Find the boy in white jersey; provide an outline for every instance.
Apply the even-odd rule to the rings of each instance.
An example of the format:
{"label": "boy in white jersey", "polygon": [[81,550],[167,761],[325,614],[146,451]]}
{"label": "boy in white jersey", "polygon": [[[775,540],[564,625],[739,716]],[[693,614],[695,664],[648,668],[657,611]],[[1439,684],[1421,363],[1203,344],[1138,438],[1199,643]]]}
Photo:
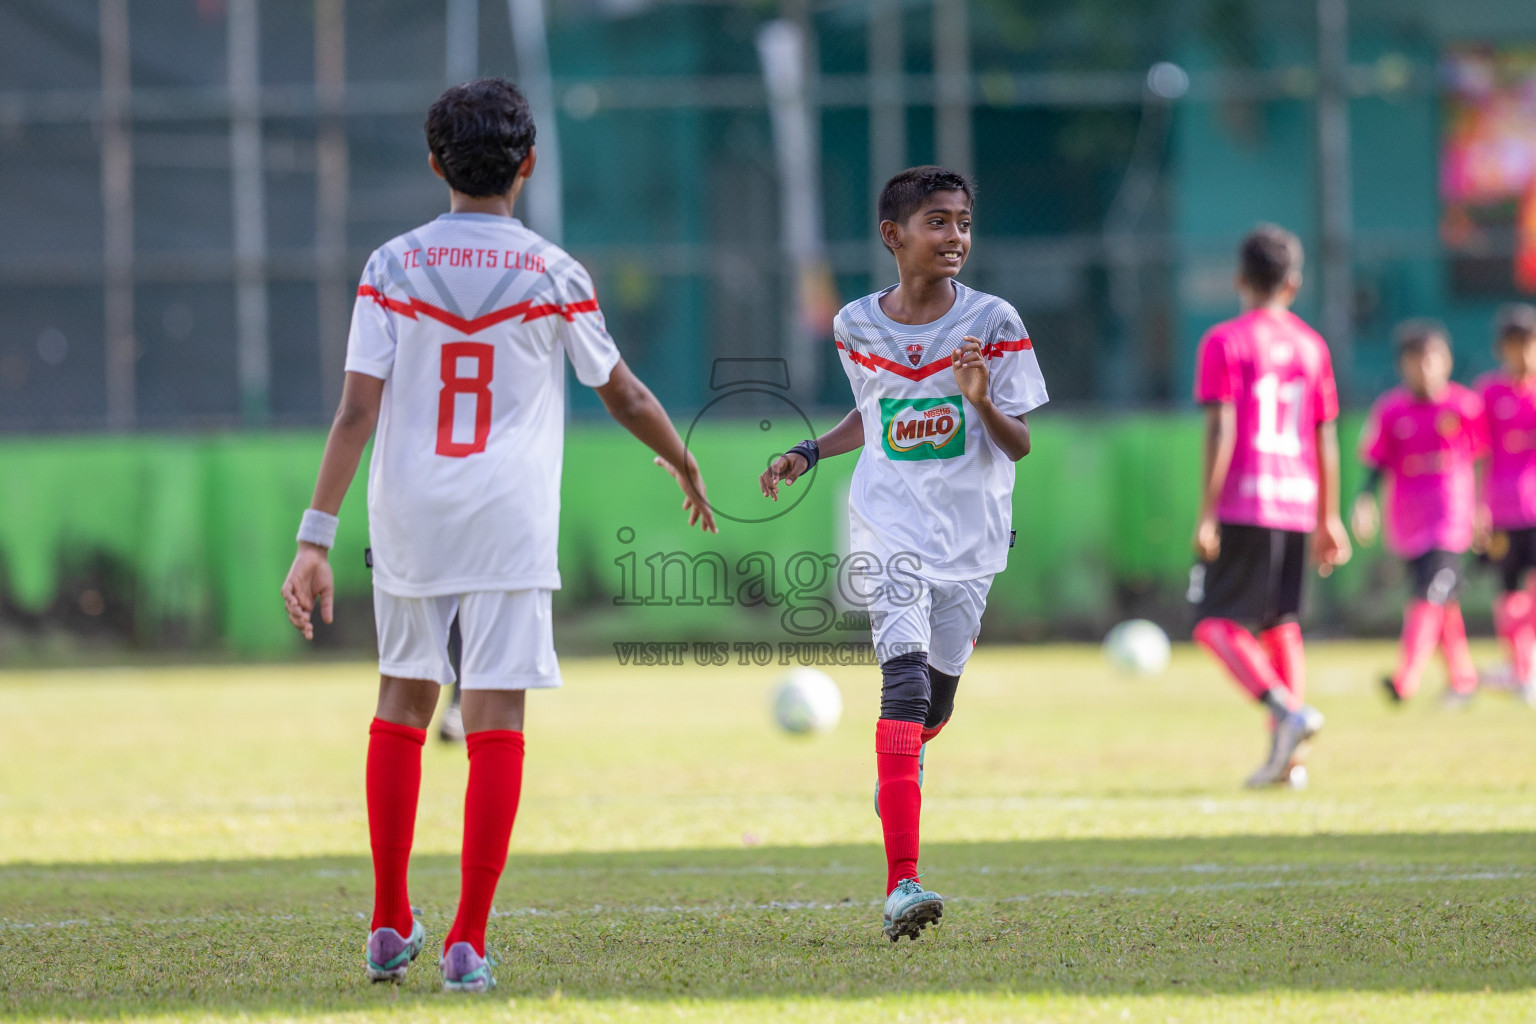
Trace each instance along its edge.
{"label": "boy in white jersey", "polygon": [[883,685],[876,741],[878,776],[875,807],[882,823],[888,867],[883,931],[894,942],[904,934],[915,940],[923,927],[942,917],[943,899],[917,882],[923,750],[950,719],[957,683],[975,643],[991,579],[1007,565],[1015,462],[1031,450],[1025,414],[1048,401],[1045,386],[1027,331],[1008,302],[954,282],[969,253],[974,187],[964,176],[932,165],[902,171],[886,184],[878,201],[882,241],[896,257],[900,283],[843,307],[834,323],[835,339],[855,397],[855,409],[821,438],[805,441],[774,461],[760,479],[763,494],[776,500],[778,484],[791,484],[823,458],[861,449],[849,496],[851,562],[859,560],[860,596],[867,600]]}
{"label": "boy in white jersey", "polygon": [[367,799],[376,899],[364,962],[370,979],[399,981],[425,944],[425,930],[413,915],[406,886],[426,732],[442,686],[455,681],[447,650],[449,627],[457,613],[462,635],[462,712],[470,763],[465,806],[461,899],[439,963],[446,991],[483,991],[493,985],[484,945],[488,915],[507,851],[522,782],[524,691],[561,685],[551,632],[551,591],[561,586],[556,557],[565,392],[564,361],[569,359],[580,382],[596,389],[612,416],[659,455],[684,489],[690,524],[714,531],[698,470],[659,402],[627,367],[606,330],[588,273],[570,256],[511,217],[513,205],[535,164],[534,123],[523,95],[503,79],[484,79],[449,89],[431,108],[425,125],[432,168],[451,188],[451,212],[382,246],[371,256],[358,291],[348,346],[344,392],[324,453],[313,500],[300,525],[298,553],[282,590],[289,618],[310,639],[316,603],[325,622],[332,619],[333,582],[327,556],[335,536],[337,511],[377,424],[369,476],[369,511],[381,680],[367,757]]}

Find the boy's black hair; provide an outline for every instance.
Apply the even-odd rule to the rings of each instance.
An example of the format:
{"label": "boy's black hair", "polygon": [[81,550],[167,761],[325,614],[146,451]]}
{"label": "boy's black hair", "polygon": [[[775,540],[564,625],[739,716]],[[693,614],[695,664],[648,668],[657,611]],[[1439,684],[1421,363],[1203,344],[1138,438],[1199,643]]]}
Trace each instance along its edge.
{"label": "boy's black hair", "polygon": [[535,141],[535,125],[528,103],[516,86],[502,77],[479,79],[449,88],[431,105],[424,125],[428,143],[451,189],[472,197],[489,197],[506,194],[512,187],[518,171]]}
{"label": "boy's black hair", "polygon": [[957,191],[964,193],[971,205],[975,204],[975,185],[967,176],[940,166],[927,165],[905,169],[894,176],[882,187],[877,204],[877,214],[879,222],[890,221],[902,224],[917,211],[925,199],[937,192]]}
{"label": "boy's black hair", "polygon": [[1295,234],[1274,224],[1260,223],[1242,240],[1239,249],[1239,277],[1260,296],[1273,296],[1292,276],[1301,274],[1304,260],[1302,245]]}
{"label": "boy's black hair", "polygon": [[1406,355],[1419,353],[1437,340],[1449,347],[1450,335],[1446,325],[1438,319],[1430,318],[1414,318],[1402,322],[1394,329],[1394,343],[1397,357],[1400,359]]}
{"label": "boy's black hair", "polygon": [[1517,303],[1501,306],[1496,318],[1496,337],[1500,342],[1523,341],[1536,335],[1536,305]]}

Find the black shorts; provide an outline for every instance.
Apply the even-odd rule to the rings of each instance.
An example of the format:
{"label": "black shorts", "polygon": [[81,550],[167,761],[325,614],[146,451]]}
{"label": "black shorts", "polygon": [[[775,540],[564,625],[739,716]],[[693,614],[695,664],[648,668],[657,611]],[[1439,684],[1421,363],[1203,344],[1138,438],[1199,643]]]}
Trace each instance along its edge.
{"label": "black shorts", "polygon": [[1413,579],[1413,596],[1441,606],[1454,599],[1459,592],[1464,572],[1464,559],[1462,554],[1439,550],[1432,550],[1407,561]]}
{"label": "black shorts", "polygon": [[1269,628],[1299,614],[1306,559],[1306,533],[1248,525],[1220,524],[1220,552],[1214,562],[1197,564],[1192,572],[1189,597],[1201,619],[1212,617],[1225,618]]}
{"label": "black shorts", "polygon": [[1536,528],[1522,528],[1511,530],[1496,530],[1490,540],[1488,555],[1498,566],[1504,592],[1514,592],[1522,589],[1525,573],[1536,566]]}

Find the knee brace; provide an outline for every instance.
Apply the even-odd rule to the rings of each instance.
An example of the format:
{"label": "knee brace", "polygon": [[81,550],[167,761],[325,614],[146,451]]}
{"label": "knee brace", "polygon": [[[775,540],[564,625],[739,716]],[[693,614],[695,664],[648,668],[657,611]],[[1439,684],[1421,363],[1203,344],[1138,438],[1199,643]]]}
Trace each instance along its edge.
{"label": "knee brace", "polygon": [[926,652],[911,652],[891,658],[881,664],[882,686],[880,718],[885,719],[923,724],[929,715],[930,703],[930,683]]}
{"label": "knee brace", "polygon": [[952,715],[955,695],[960,677],[942,672],[931,666],[927,666],[930,683],[929,709],[924,722],[924,730],[933,730],[942,726]]}

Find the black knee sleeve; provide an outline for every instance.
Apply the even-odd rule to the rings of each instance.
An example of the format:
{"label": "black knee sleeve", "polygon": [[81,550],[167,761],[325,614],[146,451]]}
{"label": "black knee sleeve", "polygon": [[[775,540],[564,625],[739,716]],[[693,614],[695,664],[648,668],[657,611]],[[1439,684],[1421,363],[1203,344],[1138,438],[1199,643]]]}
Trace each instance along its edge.
{"label": "black knee sleeve", "polygon": [[929,710],[924,722],[924,729],[934,729],[946,722],[952,715],[955,695],[960,677],[941,672],[930,665],[928,669],[930,684]]}
{"label": "black knee sleeve", "polygon": [[926,653],[919,651],[896,656],[881,664],[882,688],[880,718],[885,719],[923,724],[928,717],[930,706],[930,684]]}

